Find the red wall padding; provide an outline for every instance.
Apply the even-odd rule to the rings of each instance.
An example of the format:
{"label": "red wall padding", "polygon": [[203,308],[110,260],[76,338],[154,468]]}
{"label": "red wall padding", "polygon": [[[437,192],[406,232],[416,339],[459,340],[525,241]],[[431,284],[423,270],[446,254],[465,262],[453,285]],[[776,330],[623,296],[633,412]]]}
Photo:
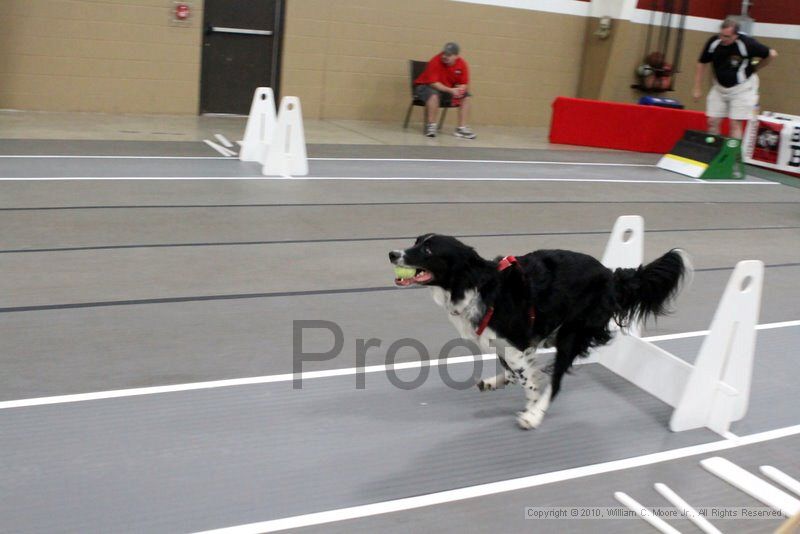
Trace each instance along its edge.
{"label": "red wall padding", "polygon": [[[553,103],[553,111],[549,138],[551,143],[555,143],[599,147],[642,152],[667,153],[683,135],[685,129],[706,130],[706,116],[701,112],[641,105],[562,97],[557,97]],[[722,124],[724,130],[728,124]]]}
{"label": "red wall padding", "polygon": [[[750,16],[757,22],[787,24],[800,24],[800,2],[796,0],[761,0],[753,3],[749,12]],[[741,0],[696,0],[690,1],[688,15],[721,20],[727,16],[741,13]],[[662,0],[639,0],[637,4],[638,9],[661,11],[665,11],[664,7],[666,3]],[[673,2],[673,13],[679,9],[681,2]],[[660,24],[660,17],[656,16],[656,24]]]}

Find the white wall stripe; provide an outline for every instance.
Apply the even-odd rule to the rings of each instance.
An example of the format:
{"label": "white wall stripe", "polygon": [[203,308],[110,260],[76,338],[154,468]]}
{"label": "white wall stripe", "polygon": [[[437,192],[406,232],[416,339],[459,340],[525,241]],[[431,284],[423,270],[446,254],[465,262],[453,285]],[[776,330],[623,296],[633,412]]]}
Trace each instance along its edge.
{"label": "white wall stripe", "polygon": [[[765,23],[756,22],[753,27],[752,36],[758,38],[766,37],[796,40],[800,39],[800,25]],[[710,34],[715,34],[719,32],[722,20],[702,17],[686,16],[685,29],[693,31],[706,32]],[[635,23],[649,25],[652,11],[636,8],[630,21]],[[679,16],[672,14],[670,27],[677,28],[679,22]],[[657,11],[654,20],[656,24],[660,24],[660,15]]]}
{"label": "white wall stripe", "polygon": [[[572,0],[451,0],[453,1],[546,12],[583,16],[591,16],[591,3]],[[800,40],[800,25],[756,22],[753,27],[752,36],[757,37],[764,37],[796,40]],[[687,16],[685,23],[686,30],[714,33],[718,32],[721,20],[703,17]],[[649,25],[652,11],[636,8],[630,19],[632,23]],[[671,26],[677,27],[680,16],[674,14],[671,18]],[[660,12],[656,12],[654,19],[656,24],[660,23]]]}
{"label": "white wall stripe", "polygon": [[754,37],[763,37],[787,39],[796,40],[800,40],[800,25],[754,22],[752,33]]}
{"label": "white wall stripe", "polygon": [[765,432],[744,436],[736,440],[724,440],[618,460],[514,479],[467,487],[419,496],[296,516],[208,531],[202,534],[250,534],[274,532],[330,523],[419,508],[530,488],[606,473],[655,464],[667,461],[716,452],[796,435],[800,433],[800,424]]}
{"label": "white wall stripe", "polygon": [[[251,377],[202,382],[117,390],[14,400],[0,402],[0,410],[7,409],[127,397],[236,386],[288,382],[294,380],[294,373]],[[306,372],[300,373],[300,377],[304,380],[342,376],[351,376],[361,372],[367,374],[386,371],[391,369],[398,370],[419,368],[425,365],[435,366],[442,365],[452,365],[477,361],[491,361],[497,358],[495,354],[483,354],[474,356],[464,356],[445,359],[433,359],[425,362],[415,361],[396,364],[392,366],[382,365],[367,366],[362,369],[354,368],[345,368]],[[645,337],[645,340],[653,342],[704,336],[708,334],[707,330]],[[770,323],[755,326],[757,330],[764,330],[800,326],[800,320]],[[543,353],[552,352],[552,349],[540,351]]]}
{"label": "white wall stripe", "polygon": [[479,4],[528,10],[583,16],[589,16],[591,3],[587,1],[569,0],[464,0],[451,0],[457,2]]}

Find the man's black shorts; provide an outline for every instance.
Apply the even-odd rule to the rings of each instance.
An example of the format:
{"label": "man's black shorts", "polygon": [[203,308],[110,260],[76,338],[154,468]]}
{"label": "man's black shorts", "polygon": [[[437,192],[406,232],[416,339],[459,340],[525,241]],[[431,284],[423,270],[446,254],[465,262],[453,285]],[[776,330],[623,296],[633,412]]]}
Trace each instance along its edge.
{"label": "man's black shorts", "polygon": [[[426,102],[429,98],[435,94],[438,94],[440,99],[440,105],[444,107],[452,107],[452,94],[443,92],[425,84],[415,85],[414,92],[414,99]],[[464,96],[472,96],[469,92]]]}

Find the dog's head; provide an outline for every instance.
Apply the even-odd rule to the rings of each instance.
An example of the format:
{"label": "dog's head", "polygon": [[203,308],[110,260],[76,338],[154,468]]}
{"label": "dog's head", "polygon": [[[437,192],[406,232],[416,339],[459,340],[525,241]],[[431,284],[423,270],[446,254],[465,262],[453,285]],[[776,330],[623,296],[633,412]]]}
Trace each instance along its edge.
{"label": "dog's head", "polygon": [[438,286],[448,290],[452,288],[454,280],[463,280],[468,277],[468,272],[473,265],[483,264],[483,261],[474,249],[452,237],[438,234],[425,234],[418,237],[412,247],[404,250],[394,250],[389,253],[389,259],[394,265],[406,267],[415,269],[415,274],[409,278],[395,278],[395,284],[399,286],[409,286],[417,284]]}

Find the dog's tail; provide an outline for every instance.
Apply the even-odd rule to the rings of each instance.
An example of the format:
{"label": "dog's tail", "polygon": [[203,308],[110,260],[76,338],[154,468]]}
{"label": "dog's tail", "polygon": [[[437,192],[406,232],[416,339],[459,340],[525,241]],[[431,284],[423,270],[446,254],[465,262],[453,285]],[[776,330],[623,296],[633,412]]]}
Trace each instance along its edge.
{"label": "dog's tail", "polygon": [[645,321],[650,317],[664,315],[670,312],[669,305],[683,286],[691,281],[693,269],[689,255],[681,249],[673,249],[654,261],[638,268],[616,269],[613,274],[617,307],[615,318],[617,324],[624,327],[635,321]]}

